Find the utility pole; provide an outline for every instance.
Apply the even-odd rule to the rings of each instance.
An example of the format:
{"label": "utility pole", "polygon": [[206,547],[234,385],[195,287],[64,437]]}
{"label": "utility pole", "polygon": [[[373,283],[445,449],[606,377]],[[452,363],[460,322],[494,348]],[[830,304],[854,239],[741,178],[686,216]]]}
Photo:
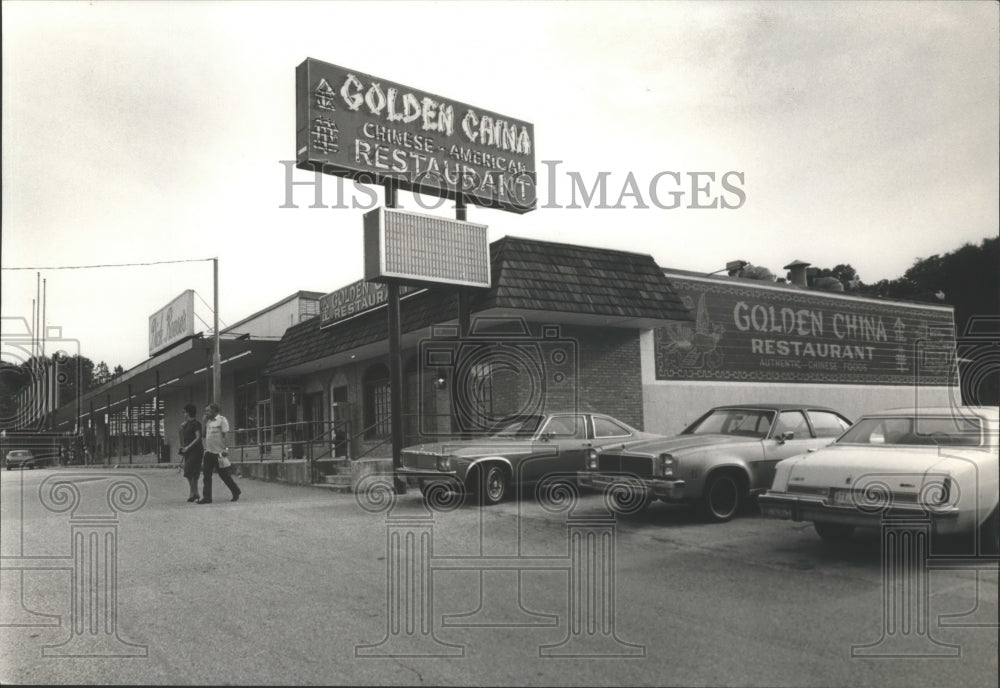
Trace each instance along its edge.
{"label": "utility pole", "polygon": [[221,366],[220,343],[219,318],[219,288],[218,265],[218,257],[212,259],[213,261],[213,288],[214,332],[213,355],[212,395],[213,403],[217,404],[221,404]]}

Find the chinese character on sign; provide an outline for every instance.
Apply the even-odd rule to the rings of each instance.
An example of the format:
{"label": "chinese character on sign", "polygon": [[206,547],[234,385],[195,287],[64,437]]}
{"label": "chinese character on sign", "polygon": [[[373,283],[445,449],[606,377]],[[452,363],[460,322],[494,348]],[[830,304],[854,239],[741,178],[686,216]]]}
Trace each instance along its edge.
{"label": "chinese character on sign", "polygon": [[897,317],[893,328],[895,332],[897,342],[901,342],[905,341],[904,333],[905,329],[905,325],[901,319]]}
{"label": "chinese character on sign", "polygon": [[331,111],[335,111],[334,102],[334,91],[324,77],[317,86],[314,92],[316,99],[315,104],[317,108]]}
{"label": "chinese character on sign", "polygon": [[902,347],[897,347],[896,352],[895,358],[897,370],[901,371],[905,371],[907,368],[907,357],[905,351]]}
{"label": "chinese character on sign", "polygon": [[316,148],[325,153],[335,153],[339,151],[338,130],[336,123],[332,120],[321,118],[315,118],[311,133],[313,142]]}

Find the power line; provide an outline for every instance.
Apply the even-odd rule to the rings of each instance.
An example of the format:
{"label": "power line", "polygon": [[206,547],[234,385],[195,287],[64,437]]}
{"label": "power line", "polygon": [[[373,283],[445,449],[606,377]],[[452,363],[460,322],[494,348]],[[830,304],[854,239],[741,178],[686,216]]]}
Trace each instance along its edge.
{"label": "power line", "polygon": [[215,258],[208,258],[204,259],[194,259],[176,260],[113,264],[102,264],[71,266],[24,267],[0,267],[0,270],[61,270],[82,269],[103,268],[122,267],[145,266],[182,263],[205,262],[213,260]]}

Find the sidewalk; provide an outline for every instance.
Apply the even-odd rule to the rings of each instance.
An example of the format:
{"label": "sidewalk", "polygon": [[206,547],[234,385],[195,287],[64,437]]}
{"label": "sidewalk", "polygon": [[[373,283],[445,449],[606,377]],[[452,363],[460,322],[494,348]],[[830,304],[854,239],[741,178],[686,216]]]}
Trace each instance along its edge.
{"label": "sidewalk", "polygon": [[126,456],[97,457],[89,465],[79,464],[71,464],[58,467],[71,468],[106,468],[110,467],[125,468],[178,468],[180,464],[177,457],[171,457],[171,462],[159,462],[158,457],[154,452],[140,455]]}

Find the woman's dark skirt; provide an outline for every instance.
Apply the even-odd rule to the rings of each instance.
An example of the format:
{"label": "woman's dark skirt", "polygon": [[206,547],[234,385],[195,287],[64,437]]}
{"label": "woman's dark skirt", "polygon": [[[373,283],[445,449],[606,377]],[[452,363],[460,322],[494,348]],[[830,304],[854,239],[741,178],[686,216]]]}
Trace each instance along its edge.
{"label": "woman's dark skirt", "polygon": [[201,472],[202,464],[202,452],[190,452],[184,456],[183,472],[184,478],[197,478]]}

